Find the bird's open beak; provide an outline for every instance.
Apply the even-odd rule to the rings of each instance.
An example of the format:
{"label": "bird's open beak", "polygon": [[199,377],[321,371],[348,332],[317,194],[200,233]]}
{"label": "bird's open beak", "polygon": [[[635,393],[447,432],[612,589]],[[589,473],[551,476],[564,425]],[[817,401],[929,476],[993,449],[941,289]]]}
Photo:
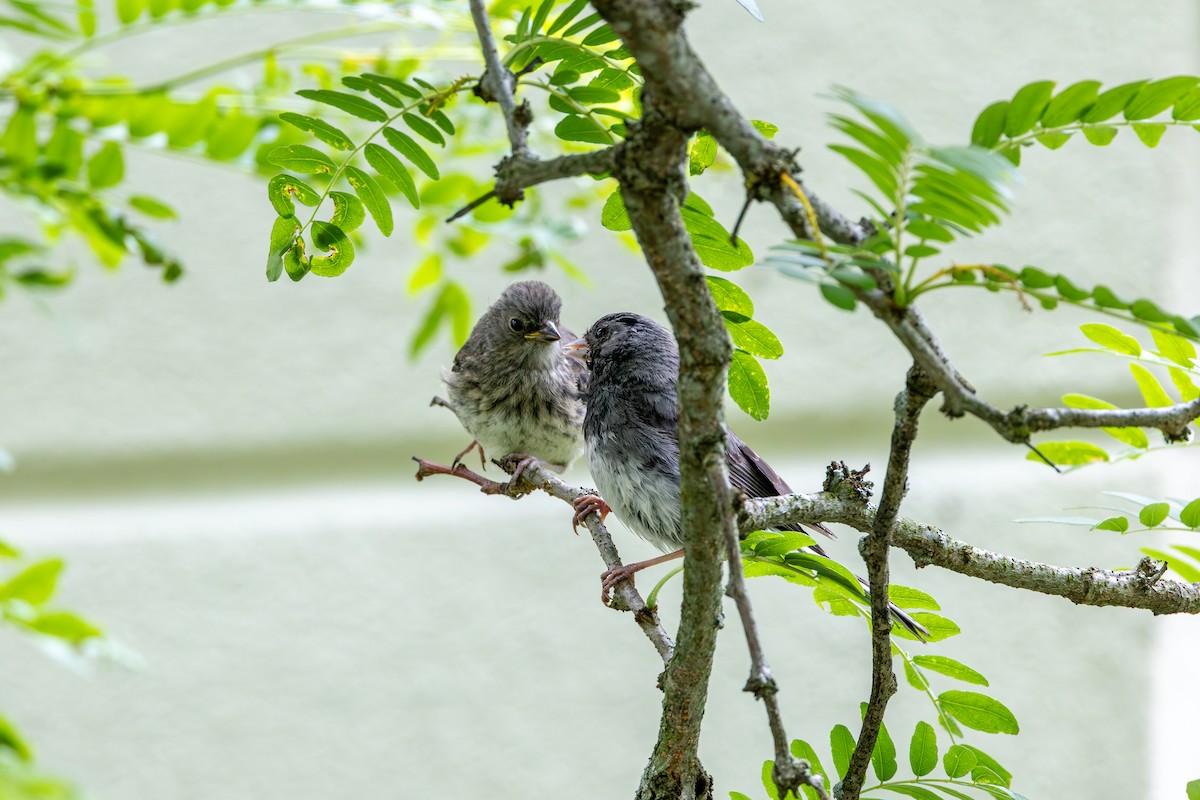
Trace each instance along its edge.
{"label": "bird's open beak", "polygon": [[525,338],[549,343],[561,340],[561,336],[555,324],[551,321],[547,320],[535,331],[525,334]]}
{"label": "bird's open beak", "polygon": [[571,355],[582,360],[586,361],[590,354],[590,348],[584,338],[580,338],[562,346],[562,349]]}

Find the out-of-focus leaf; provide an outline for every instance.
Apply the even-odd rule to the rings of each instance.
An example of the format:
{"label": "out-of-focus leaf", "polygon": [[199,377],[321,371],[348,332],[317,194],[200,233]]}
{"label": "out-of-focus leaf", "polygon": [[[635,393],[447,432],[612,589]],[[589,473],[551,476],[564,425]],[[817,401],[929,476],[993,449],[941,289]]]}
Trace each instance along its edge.
{"label": "out-of-focus leaf", "polygon": [[341,130],[323,120],[292,112],[284,112],[279,115],[280,119],[299,129],[310,133],[319,140],[339,150],[351,150],[354,146],[353,140]]}
{"label": "out-of-focus leaf", "polygon": [[385,122],[388,118],[388,114],[376,104],[358,95],[326,89],[310,90],[306,89],[295,92],[300,96],[327,105],[337,108],[353,116],[373,122]]}

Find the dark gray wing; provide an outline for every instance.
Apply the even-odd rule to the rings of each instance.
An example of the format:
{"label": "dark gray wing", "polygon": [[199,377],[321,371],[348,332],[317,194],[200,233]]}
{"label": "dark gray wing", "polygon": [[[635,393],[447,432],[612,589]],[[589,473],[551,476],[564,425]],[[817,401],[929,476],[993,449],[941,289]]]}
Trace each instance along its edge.
{"label": "dark gray wing", "polygon": [[[774,471],[772,467],[730,430],[727,437],[726,456],[731,483],[751,497],[767,497],[791,494],[792,490],[784,480]],[[807,528],[834,539],[835,534],[821,523],[806,524],[784,525],[780,529],[800,531]]]}

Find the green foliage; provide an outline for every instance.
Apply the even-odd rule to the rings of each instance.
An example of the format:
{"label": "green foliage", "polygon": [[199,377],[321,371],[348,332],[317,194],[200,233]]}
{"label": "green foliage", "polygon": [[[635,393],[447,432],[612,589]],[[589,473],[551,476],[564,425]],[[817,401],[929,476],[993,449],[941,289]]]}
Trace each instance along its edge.
{"label": "green foliage", "polygon": [[857,117],[834,114],[830,123],[853,143],[831,145],[831,149],[846,158],[873,185],[873,193],[858,192],[876,212],[875,226],[877,233],[859,247],[832,246],[823,242],[799,243],[778,249],[768,261],[786,274],[819,282],[824,299],[845,310],[853,310],[855,292],[875,289],[872,273],[879,270],[900,276],[905,258],[910,264],[897,284],[897,301],[907,305],[921,292],[912,281],[921,260],[939,255],[944,246],[960,236],[973,234],[1000,222],[1000,215],[1008,211],[1015,172],[1005,159],[977,146],[938,147],[929,145],[894,108],[846,89],[837,89],[837,97],[859,113]]}
{"label": "green foliage", "polygon": [[[1097,323],[1081,325],[1082,334],[1099,347],[1078,348],[1050,353],[1054,356],[1096,353],[1128,360],[1133,382],[1147,407],[1164,407],[1193,401],[1200,396],[1200,366],[1196,359],[1196,348],[1191,339],[1174,329],[1160,325],[1150,328],[1152,344],[1147,344],[1113,326]],[[1156,450],[1175,445],[1169,443],[1153,444],[1145,432],[1137,428],[1100,428],[1104,433],[1127,446],[1124,450],[1111,451],[1096,443],[1085,441],[1054,441],[1037,443],[1038,450],[1056,465],[1071,468],[1093,463],[1135,458]],[[1117,405],[1103,399],[1079,393],[1068,393],[1061,398],[1067,407],[1085,409],[1117,409]],[[1026,459],[1043,462],[1037,454],[1030,452]],[[1107,520],[1102,523],[1109,526],[1122,524]],[[1188,429],[1193,435],[1197,427],[1194,422]],[[1170,386],[1160,378],[1165,373]]]}
{"label": "green foliage", "polygon": [[1020,88],[1011,100],[999,101],[989,106],[977,118],[971,136],[972,144],[1003,155],[1015,164],[1019,164],[1023,150],[1037,143],[1053,150],[1063,146],[1078,134],[1092,144],[1102,146],[1111,143],[1121,129],[1131,129],[1140,141],[1148,147],[1156,147],[1168,126],[1195,128],[1200,118],[1200,77],[1179,76],[1152,81],[1140,80],[1101,91],[1101,82],[1092,80],[1076,82],[1054,94],[1055,82],[1039,81]]}
{"label": "green foliage", "polygon": [[[1012,789],[1012,775],[993,758],[978,748],[953,742],[940,759],[936,732],[928,723],[919,722],[909,743],[907,759],[914,777],[894,780],[899,769],[895,746],[883,727],[871,762],[879,783],[863,787],[862,798],[880,798],[901,795],[922,800],[972,800],[976,798],[994,800],[1025,800],[1024,796]],[[830,739],[833,773],[823,766],[816,750],[805,740],[794,740],[790,748],[793,755],[808,762],[810,770],[821,777],[827,791],[846,775],[856,740],[847,726],[839,724],[832,729]],[[766,761],[762,770],[762,784],[768,798],[779,798],[772,777],[774,761]],[[750,796],[739,792],[730,792],[732,800],[749,800]],[[818,796],[809,787],[800,790],[810,800]],[[937,777],[935,771],[940,764],[944,777]]]}
{"label": "green foliage", "polygon": [[[105,638],[100,628],[75,612],[58,606],[56,600],[64,562],[56,558],[30,560],[8,543],[0,541],[0,625],[40,641],[58,644],[57,648],[46,650],[60,658],[93,659],[116,654],[115,645]],[[13,721],[0,716],[0,797],[16,800],[67,800],[76,796],[74,788],[59,779],[42,774],[34,764],[35,752]]]}

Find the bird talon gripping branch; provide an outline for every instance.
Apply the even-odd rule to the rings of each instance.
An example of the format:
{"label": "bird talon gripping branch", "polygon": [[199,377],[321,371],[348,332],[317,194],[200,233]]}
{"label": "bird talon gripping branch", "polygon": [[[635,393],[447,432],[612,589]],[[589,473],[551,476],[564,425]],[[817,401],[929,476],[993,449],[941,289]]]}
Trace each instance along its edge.
{"label": "bird talon gripping branch", "polygon": [[595,494],[585,494],[572,501],[575,511],[572,521],[572,528],[578,535],[578,526],[585,523],[585,518],[593,512],[598,513],[602,524],[611,510],[607,503],[599,496]]}

